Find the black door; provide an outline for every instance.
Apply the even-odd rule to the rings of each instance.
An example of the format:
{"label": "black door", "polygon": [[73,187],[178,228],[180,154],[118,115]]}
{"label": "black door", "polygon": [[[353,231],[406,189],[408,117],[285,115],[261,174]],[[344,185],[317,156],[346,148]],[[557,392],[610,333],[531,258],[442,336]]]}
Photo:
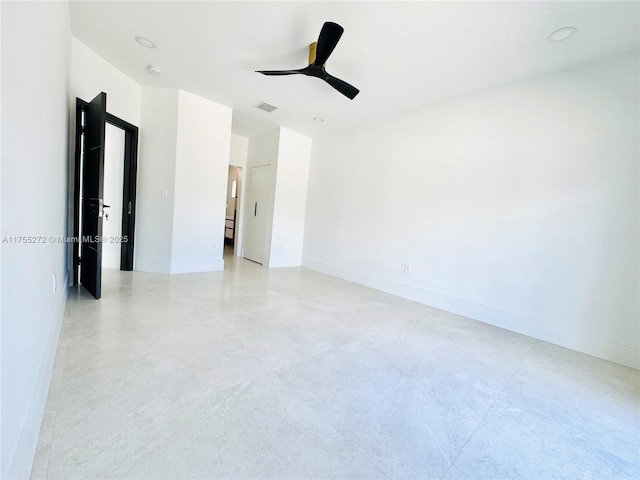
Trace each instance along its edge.
{"label": "black door", "polygon": [[[125,131],[124,172],[122,226],[121,262],[120,270],[133,271],[134,259],[134,247],[136,196],[137,156],[138,134],[138,127],[127,122],[107,112],[105,121]],[[74,209],[71,221],[73,225],[73,234],[76,239],[80,236],[81,216],[81,182],[83,158],[82,146],[84,139],[84,120],[88,106],[88,102],[76,97],[76,125],[74,179]],[[73,285],[77,285],[79,281],[79,267],[80,263],[79,242],[73,242]]]}
{"label": "black door", "polygon": [[102,92],[97,96],[85,107],[84,137],[84,155],[82,179],[81,257],[80,282],[96,299],[101,298],[102,243],[100,237],[102,236],[104,207],[103,200],[104,160],[105,126],[106,118],[106,93]]}

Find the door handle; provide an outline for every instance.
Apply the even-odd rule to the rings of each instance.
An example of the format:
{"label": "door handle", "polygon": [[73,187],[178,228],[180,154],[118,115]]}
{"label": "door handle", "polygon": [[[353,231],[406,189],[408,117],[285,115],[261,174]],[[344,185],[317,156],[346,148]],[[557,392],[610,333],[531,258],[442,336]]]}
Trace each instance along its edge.
{"label": "door handle", "polygon": [[254,217],[257,216],[257,202],[255,202],[254,207]]}
{"label": "door handle", "polygon": [[110,208],[110,205],[107,205],[103,203],[103,200],[100,200],[99,203],[100,212],[99,213],[99,217],[104,217],[106,221],[107,219],[108,221],[108,213],[106,213],[104,209],[109,208]]}

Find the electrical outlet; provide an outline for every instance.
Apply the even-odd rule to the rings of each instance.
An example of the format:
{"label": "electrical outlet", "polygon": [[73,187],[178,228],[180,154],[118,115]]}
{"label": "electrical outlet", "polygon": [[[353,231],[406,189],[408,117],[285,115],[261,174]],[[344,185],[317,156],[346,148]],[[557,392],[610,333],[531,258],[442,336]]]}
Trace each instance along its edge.
{"label": "electrical outlet", "polygon": [[403,268],[404,273],[411,273],[412,271],[412,266],[409,262],[408,264],[404,264],[404,270]]}

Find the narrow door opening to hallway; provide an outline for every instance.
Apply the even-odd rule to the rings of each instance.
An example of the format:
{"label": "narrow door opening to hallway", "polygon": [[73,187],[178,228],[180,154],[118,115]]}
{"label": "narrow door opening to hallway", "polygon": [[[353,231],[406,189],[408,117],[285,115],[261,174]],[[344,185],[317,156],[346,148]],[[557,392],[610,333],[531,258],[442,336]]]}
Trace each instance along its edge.
{"label": "narrow door opening to hallway", "polygon": [[102,268],[120,269],[121,263],[121,243],[117,240],[124,240],[122,225],[123,215],[124,163],[125,153],[125,131],[117,126],[107,123],[105,130],[104,196],[103,236],[107,240],[103,243],[102,262]]}
{"label": "narrow door opening to hallway", "polygon": [[242,177],[242,168],[237,166],[229,165],[228,174],[225,221],[224,242],[224,256],[232,255],[236,254],[238,248],[240,248],[239,241],[239,235],[240,201],[240,197]]}

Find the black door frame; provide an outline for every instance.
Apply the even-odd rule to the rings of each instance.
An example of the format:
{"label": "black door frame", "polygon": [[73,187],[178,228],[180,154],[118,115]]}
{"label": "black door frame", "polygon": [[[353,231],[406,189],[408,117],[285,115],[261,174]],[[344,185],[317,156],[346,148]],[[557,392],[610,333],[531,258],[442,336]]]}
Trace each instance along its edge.
{"label": "black door frame", "polygon": [[[137,158],[138,142],[138,127],[123,120],[107,112],[105,122],[122,129],[125,133],[122,224],[122,236],[128,240],[121,243],[121,261],[120,270],[133,271],[136,199]],[[79,239],[80,231],[80,177],[82,157],[81,147],[84,130],[82,122],[84,108],[89,103],[76,97],[76,121],[75,144],[74,181],[74,217],[73,234],[75,239]],[[75,241],[73,245],[73,284],[78,285],[80,259],[79,242]]]}

